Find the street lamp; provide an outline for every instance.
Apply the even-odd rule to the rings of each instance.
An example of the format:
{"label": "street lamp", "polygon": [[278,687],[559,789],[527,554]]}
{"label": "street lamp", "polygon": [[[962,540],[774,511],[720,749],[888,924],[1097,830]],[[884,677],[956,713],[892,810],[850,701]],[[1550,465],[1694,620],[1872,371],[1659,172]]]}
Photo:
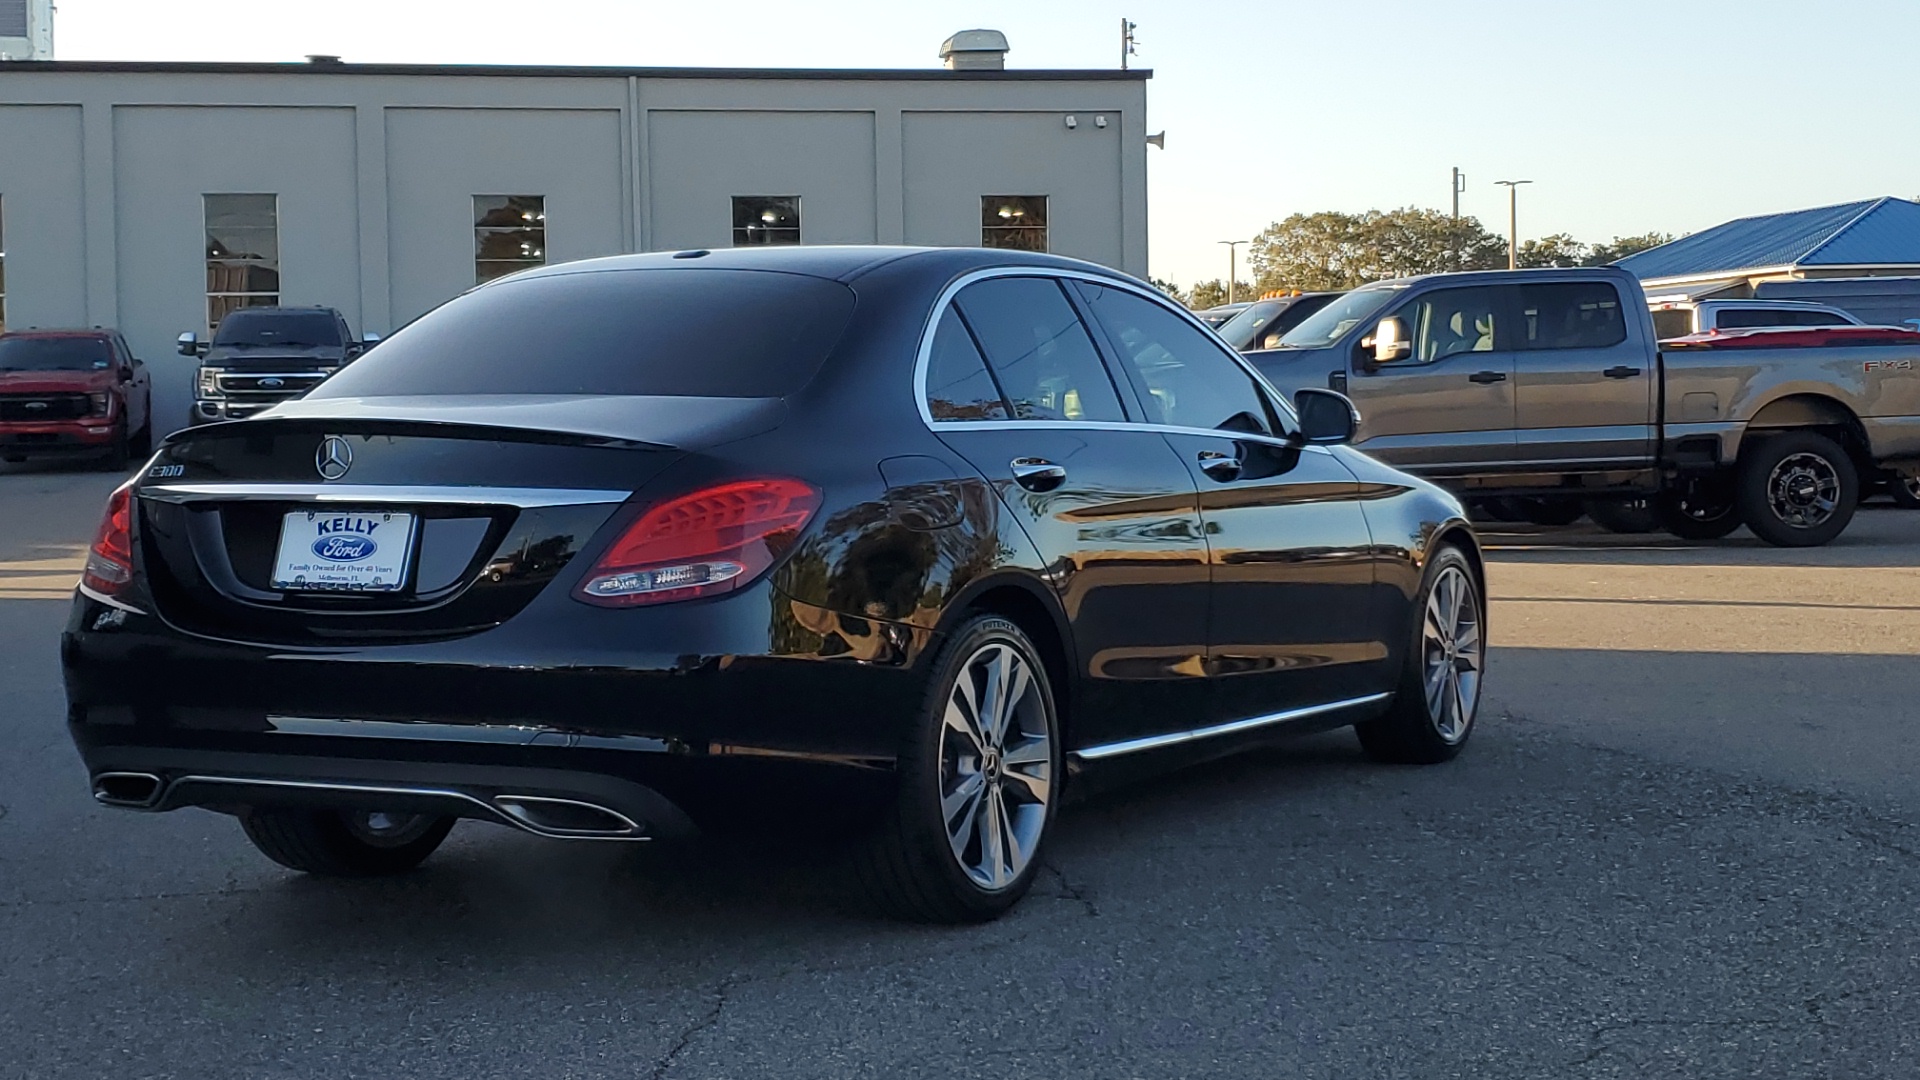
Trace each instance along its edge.
{"label": "street lamp", "polygon": [[1509,190],[1509,270],[1517,269],[1517,186],[1534,182],[1525,178],[1520,180],[1495,180],[1496,185],[1507,186]]}
{"label": "street lamp", "polygon": [[1228,294],[1227,303],[1235,303],[1236,295],[1237,263],[1237,246],[1248,243],[1246,240],[1224,240],[1217,243],[1229,246],[1230,257],[1229,266],[1229,275],[1227,281]]}

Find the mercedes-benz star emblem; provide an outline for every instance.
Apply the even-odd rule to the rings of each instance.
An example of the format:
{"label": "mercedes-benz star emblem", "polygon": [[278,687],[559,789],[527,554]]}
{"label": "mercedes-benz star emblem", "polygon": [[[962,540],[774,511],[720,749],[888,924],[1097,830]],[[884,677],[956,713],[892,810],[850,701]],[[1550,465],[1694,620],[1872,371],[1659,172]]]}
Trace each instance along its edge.
{"label": "mercedes-benz star emblem", "polygon": [[343,436],[330,435],[323,438],[316,452],[315,462],[317,470],[322,478],[329,481],[337,480],[346,475],[352,465],[353,455],[350,445]]}

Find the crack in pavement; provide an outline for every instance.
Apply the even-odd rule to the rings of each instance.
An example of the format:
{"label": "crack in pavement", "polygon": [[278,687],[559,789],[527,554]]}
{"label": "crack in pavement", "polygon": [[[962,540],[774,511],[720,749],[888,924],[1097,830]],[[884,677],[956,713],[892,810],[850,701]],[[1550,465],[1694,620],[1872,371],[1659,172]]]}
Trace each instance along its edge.
{"label": "crack in pavement", "polygon": [[1042,862],[1041,867],[1052,874],[1058,882],[1061,890],[1056,899],[1071,899],[1081,904],[1089,917],[1098,917],[1100,913],[1095,902],[1082,886],[1075,885],[1058,865],[1050,862]]}
{"label": "crack in pavement", "polygon": [[717,982],[712,992],[713,1003],[706,1013],[697,1019],[680,1033],[675,1043],[656,1065],[650,1075],[650,1080],[662,1080],[698,1035],[716,1025],[728,1003],[732,990],[743,981],[739,976],[731,974]]}
{"label": "crack in pavement", "polygon": [[1592,1045],[1584,1056],[1567,1063],[1567,1067],[1576,1068],[1590,1064],[1613,1051],[1614,1047],[1607,1042],[1608,1037],[1624,1032],[1647,1028],[1771,1028],[1803,1026],[1809,1024],[1817,1026],[1821,1023],[1817,1018],[1784,1018],[1732,1020],[1667,1019],[1659,1018],[1630,1018],[1624,1020],[1597,1025],[1587,1037]]}

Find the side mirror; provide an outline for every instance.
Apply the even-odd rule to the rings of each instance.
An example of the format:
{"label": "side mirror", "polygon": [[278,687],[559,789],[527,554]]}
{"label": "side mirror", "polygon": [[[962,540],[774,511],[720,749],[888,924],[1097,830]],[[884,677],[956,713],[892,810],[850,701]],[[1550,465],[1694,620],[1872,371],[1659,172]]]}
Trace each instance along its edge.
{"label": "side mirror", "polygon": [[1380,322],[1373,337],[1373,361],[1379,364],[1391,363],[1407,359],[1412,353],[1412,344],[1403,321],[1397,317],[1388,317]]}
{"label": "side mirror", "polygon": [[1333,390],[1317,388],[1303,388],[1295,392],[1293,399],[1300,423],[1300,433],[1305,442],[1316,445],[1333,445],[1350,443],[1357,433],[1360,422],[1360,415],[1353,402],[1344,395]]}
{"label": "side mirror", "polygon": [[187,332],[179,335],[176,342],[176,350],[180,355],[197,357],[200,353],[198,335],[194,332]]}
{"label": "side mirror", "polygon": [[378,333],[370,332],[363,335],[362,342],[364,348],[370,349],[382,340],[382,336]]}
{"label": "side mirror", "polygon": [[121,383],[127,383],[132,381],[134,374],[132,367],[123,367],[117,370],[117,381]]}

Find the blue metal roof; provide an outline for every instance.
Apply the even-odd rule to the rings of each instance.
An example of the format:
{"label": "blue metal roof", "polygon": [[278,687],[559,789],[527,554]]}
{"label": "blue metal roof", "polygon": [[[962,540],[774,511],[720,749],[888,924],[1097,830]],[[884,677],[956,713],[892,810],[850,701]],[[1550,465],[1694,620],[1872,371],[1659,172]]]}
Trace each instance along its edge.
{"label": "blue metal roof", "polygon": [[1920,204],[1897,198],[1885,198],[1735,220],[1619,260],[1617,264],[1645,280],[1683,278],[1785,266],[1920,265]]}

